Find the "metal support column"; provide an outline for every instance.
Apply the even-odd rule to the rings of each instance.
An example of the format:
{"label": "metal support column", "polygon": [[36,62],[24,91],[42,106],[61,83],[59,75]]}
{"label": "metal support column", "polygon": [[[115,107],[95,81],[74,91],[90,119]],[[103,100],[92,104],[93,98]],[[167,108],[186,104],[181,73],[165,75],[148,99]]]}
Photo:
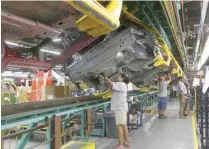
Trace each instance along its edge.
{"label": "metal support column", "polygon": [[81,138],[84,143],[86,141],[85,136],[85,111],[83,111],[85,110],[81,111],[81,121],[82,129],[80,131]]}
{"label": "metal support column", "polygon": [[204,100],[205,104],[204,102],[205,108],[204,110],[205,116],[204,115],[205,121],[205,133],[204,131],[205,135],[204,137],[205,141],[205,147],[208,148],[209,146],[209,115],[208,114],[209,110],[208,106],[209,106],[208,102],[209,104],[208,99],[208,95],[207,94],[208,93],[204,94]]}
{"label": "metal support column", "polygon": [[51,132],[51,141],[52,139],[51,144],[51,149],[60,149],[61,147],[61,120],[60,116],[53,116],[51,120],[51,130],[50,128]]}
{"label": "metal support column", "polygon": [[[48,141],[51,140],[51,131],[50,133],[51,129],[51,124],[49,124],[47,128],[46,137]],[[47,144],[47,149],[51,149],[51,142],[50,142],[48,143]]]}
{"label": "metal support column", "polygon": [[87,112],[87,126],[88,124],[87,128],[88,136],[91,136],[92,128],[92,109],[88,109]]}
{"label": "metal support column", "polygon": [[[33,132],[28,132],[30,133],[27,133],[23,135],[22,136],[18,142],[16,148],[17,149],[23,149],[24,148],[26,144],[29,140],[32,135]],[[34,124],[30,124],[28,127],[28,129],[32,128],[37,126],[38,123],[32,123]]]}
{"label": "metal support column", "polygon": [[1,149],[4,149],[4,143],[2,137],[1,138]]}
{"label": "metal support column", "polygon": [[104,105],[103,109],[104,107],[103,112],[102,126],[102,132],[101,136],[104,137],[105,135],[106,125],[106,121],[105,116],[107,109],[108,105]]}

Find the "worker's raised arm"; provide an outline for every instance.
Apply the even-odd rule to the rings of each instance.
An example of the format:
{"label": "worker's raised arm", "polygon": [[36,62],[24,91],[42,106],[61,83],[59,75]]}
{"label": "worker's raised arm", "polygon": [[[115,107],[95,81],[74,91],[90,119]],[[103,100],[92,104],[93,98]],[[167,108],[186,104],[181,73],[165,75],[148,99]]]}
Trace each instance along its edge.
{"label": "worker's raised arm", "polygon": [[112,89],[113,85],[113,82],[106,76],[103,78],[106,80],[108,85],[108,89]]}
{"label": "worker's raised arm", "polygon": [[172,80],[169,74],[167,74],[168,78],[168,84],[172,82]]}
{"label": "worker's raised arm", "polygon": [[106,81],[108,85],[108,89],[112,89],[113,83],[104,73],[101,73],[99,74],[103,76],[105,81]]}

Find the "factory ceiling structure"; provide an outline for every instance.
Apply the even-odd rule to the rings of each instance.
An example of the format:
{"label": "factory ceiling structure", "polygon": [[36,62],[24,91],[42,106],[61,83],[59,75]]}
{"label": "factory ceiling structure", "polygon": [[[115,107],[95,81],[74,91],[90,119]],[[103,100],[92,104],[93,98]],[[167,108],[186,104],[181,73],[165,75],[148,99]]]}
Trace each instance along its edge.
{"label": "factory ceiling structure", "polygon": [[[24,149],[35,131],[44,129],[44,142],[38,144],[46,145],[46,149],[64,149],[69,141],[77,137],[83,142],[87,143],[90,136],[106,136],[106,127],[114,127],[111,123],[107,124],[109,107],[112,100],[109,87],[115,85],[110,81],[118,78],[118,74],[125,75],[130,81],[127,85],[127,90],[123,91],[125,104],[129,105],[127,123],[132,131],[136,123],[136,129],[145,123],[145,117],[154,121],[153,115],[155,114],[160,90],[156,83],[163,78],[169,79],[169,86],[166,80],[165,93],[169,94],[168,88],[174,87],[182,77],[189,90],[193,80],[194,95],[188,96],[187,107],[191,101],[195,104],[195,113],[192,118],[194,122],[200,118],[203,128],[203,114],[209,125],[209,114],[203,110],[209,111],[208,101],[200,88],[194,85],[195,79],[197,84],[204,83],[204,91],[208,92],[208,76],[204,77],[209,73],[209,50],[209,1],[126,1],[120,0],[100,1],[88,0],[78,1],[1,1],[1,54],[2,100],[1,122],[2,142],[7,144],[6,140],[16,138],[16,149]],[[180,98],[180,110],[182,110],[185,93]],[[182,144],[170,138],[177,147]],[[137,122],[132,126],[132,117],[136,118]],[[201,141],[206,144],[207,149],[209,145],[208,141]],[[181,130],[172,125],[172,130]],[[170,123],[175,119],[171,115]],[[201,140],[209,139],[208,135]],[[184,124],[182,123],[183,129],[187,130]],[[187,137],[189,144],[191,138]],[[188,135],[195,136],[191,134],[191,129]],[[194,123],[194,130],[201,128],[196,128]],[[159,117],[164,116],[159,113]],[[207,133],[209,128],[208,124]]]}
{"label": "factory ceiling structure", "polygon": [[[95,21],[85,17],[85,11],[74,3],[69,2],[31,1],[11,2],[7,1],[3,1],[1,14],[2,18],[2,55],[4,55],[2,59],[2,71],[20,68],[23,70],[36,69],[48,70],[58,65],[63,72],[70,77],[73,81],[84,80],[90,84],[98,82],[95,78],[96,74],[103,71],[112,76],[119,71],[123,71],[132,78],[140,75],[140,79],[132,79],[133,82],[139,85],[149,84],[149,78],[156,75],[157,70],[151,66],[153,59],[156,55],[153,51],[160,51],[166,60],[155,62],[154,66],[160,66],[162,62],[168,66],[165,71],[172,71],[173,74],[183,75],[182,69],[187,72],[197,69],[201,64],[194,66],[194,62],[200,63],[201,55],[204,51],[199,50],[207,46],[208,32],[208,1],[202,1],[163,2],[157,1],[149,2],[143,1],[127,2],[112,4],[104,1],[100,4],[107,5],[109,13],[113,13],[112,6],[117,7],[118,12],[114,17],[119,19],[113,28],[107,25],[107,29],[102,31],[96,30],[88,31],[92,29],[86,26]],[[150,76],[143,76],[149,71]],[[133,40],[129,42],[128,37]],[[120,17],[116,16],[121,13]],[[99,66],[104,64],[104,67]]]}

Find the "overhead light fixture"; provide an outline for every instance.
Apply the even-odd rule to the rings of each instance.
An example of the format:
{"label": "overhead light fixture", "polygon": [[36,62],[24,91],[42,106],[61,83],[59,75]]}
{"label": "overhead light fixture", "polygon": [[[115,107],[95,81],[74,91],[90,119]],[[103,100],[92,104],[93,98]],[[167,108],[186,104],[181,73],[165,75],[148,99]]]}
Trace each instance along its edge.
{"label": "overhead light fixture", "polygon": [[58,55],[62,54],[61,53],[56,51],[52,51],[45,49],[40,49],[40,51],[47,53]]}
{"label": "overhead light fixture", "polygon": [[204,64],[209,57],[209,37],[208,35],[207,40],[205,46],[203,50],[202,54],[198,63],[198,70],[203,66],[201,65],[205,65]]}
{"label": "overhead light fixture", "polygon": [[55,68],[62,68],[62,65],[56,65]]}
{"label": "overhead light fixture", "polygon": [[8,41],[5,41],[6,44],[15,46],[19,46],[19,44]]}
{"label": "overhead light fixture", "polygon": [[27,48],[31,48],[31,46],[27,46],[16,43],[8,41],[5,41],[6,44],[14,46]]}
{"label": "overhead light fixture", "polygon": [[55,42],[60,42],[61,40],[61,38],[56,38],[51,41]]}
{"label": "overhead light fixture", "polygon": [[15,73],[11,71],[6,71],[2,73],[1,76],[8,77],[27,77],[29,73],[15,72],[17,73]]}

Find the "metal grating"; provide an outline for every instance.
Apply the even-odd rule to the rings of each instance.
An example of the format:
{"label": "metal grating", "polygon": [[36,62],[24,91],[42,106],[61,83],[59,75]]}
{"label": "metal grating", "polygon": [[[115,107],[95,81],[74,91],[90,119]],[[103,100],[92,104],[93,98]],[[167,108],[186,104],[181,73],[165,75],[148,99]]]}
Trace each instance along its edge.
{"label": "metal grating", "polygon": [[197,117],[198,129],[200,136],[201,149],[208,149],[209,147],[209,88],[205,94],[202,93],[202,87],[198,87],[197,90]]}

